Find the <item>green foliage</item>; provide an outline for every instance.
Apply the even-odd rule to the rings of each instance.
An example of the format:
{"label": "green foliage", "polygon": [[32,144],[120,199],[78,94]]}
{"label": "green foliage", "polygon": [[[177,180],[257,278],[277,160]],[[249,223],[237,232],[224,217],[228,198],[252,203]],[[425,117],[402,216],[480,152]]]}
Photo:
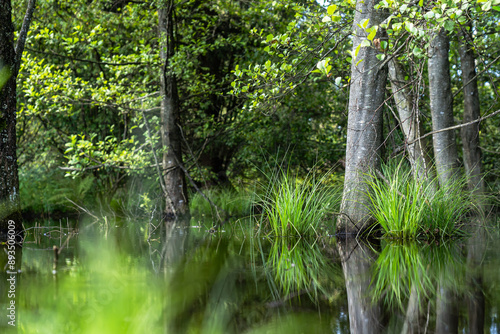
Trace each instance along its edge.
{"label": "green foliage", "polygon": [[26,170],[21,170],[19,175],[20,181],[20,195],[22,199],[21,205],[21,210],[29,216],[31,214],[49,216],[58,212],[63,213],[75,212],[75,208],[71,201],[79,205],[90,205],[95,202],[95,192],[94,190],[95,180],[92,176],[82,177],[78,177],[74,179],[69,178],[65,178],[63,173],[52,168],[48,170],[42,167]]}
{"label": "green foliage", "polygon": [[373,216],[381,227],[386,236],[390,238],[410,239],[421,238],[444,238],[463,234],[458,228],[463,225],[463,220],[474,207],[472,200],[472,194],[466,190],[466,178],[459,178],[435,190],[438,183],[437,178],[427,181],[419,181],[414,178],[408,166],[402,161],[396,164],[382,166],[382,176],[369,175],[367,180],[370,190],[367,194],[370,200],[370,209]]}
{"label": "green foliage", "polygon": [[235,190],[224,188],[220,189],[213,189],[203,190],[204,195],[208,198],[219,208],[223,210],[223,212],[216,212],[217,209],[211,206],[209,202],[200,194],[198,192],[194,193],[190,200],[190,212],[193,220],[204,223],[215,224],[213,223],[221,219],[225,220],[230,219],[235,219],[250,216],[253,202],[251,194],[241,190]]}
{"label": "green foliage", "polygon": [[257,203],[263,207],[260,225],[269,228],[271,234],[277,237],[298,236],[310,236],[319,235],[322,223],[329,219],[333,223],[332,214],[339,208],[341,195],[338,185],[328,183],[330,174],[319,176],[315,170],[310,171],[305,178],[301,179],[290,171],[277,167],[274,172],[265,176],[266,180],[262,187],[261,195],[257,195]]}

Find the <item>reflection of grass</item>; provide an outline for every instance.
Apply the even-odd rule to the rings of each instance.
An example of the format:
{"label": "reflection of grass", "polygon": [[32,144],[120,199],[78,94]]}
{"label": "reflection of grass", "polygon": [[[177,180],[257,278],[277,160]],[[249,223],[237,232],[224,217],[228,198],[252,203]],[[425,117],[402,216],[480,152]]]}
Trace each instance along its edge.
{"label": "reflection of grass", "polygon": [[[342,277],[340,273],[335,273],[335,269],[325,256],[321,252],[316,243],[312,244],[303,239],[285,238],[279,238],[274,240],[266,263],[268,267],[274,274],[274,279],[280,292],[288,299],[306,292],[312,300],[316,301],[319,295],[328,295],[328,289],[333,277]],[[337,268],[339,272],[341,268]]]}
{"label": "reflection of grass", "polygon": [[[74,248],[76,257],[65,266],[60,267],[55,277],[49,270],[40,270],[40,266],[51,267],[52,251],[37,253],[49,255],[46,262],[29,254],[23,259],[25,268],[32,268],[23,274],[17,303],[20,316],[18,326],[21,333],[161,333],[199,333],[212,334],[252,332],[257,333],[269,333],[278,324],[283,334],[285,328],[310,328],[313,333],[324,333],[330,321],[323,321],[313,312],[298,315],[290,314],[284,320],[280,319],[282,312],[291,310],[285,306],[277,308],[269,307],[266,303],[271,299],[269,290],[264,287],[266,282],[261,275],[256,282],[251,279],[251,272],[244,270],[247,263],[242,259],[247,246],[231,239],[210,238],[192,243],[186,242],[195,248],[185,255],[183,248],[170,240],[163,244],[155,241],[149,253],[138,244],[131,250],[125,248],[131,244],[118,233],[122,228],[110,229],[110,234],[105,241],[96,235],[91,241],[81,242]],[[82,229],[79,238],[86,238],[90,233],[89,229]],[[34,260],[41,266],[27,263]],[[180,232],[179,237],[187,235]],[[155,263],[152,271],[151,262]]]}
{"label": "reflection of grass", "polygon": [[387,236],[404,239],[425,238],[437,238],[448,237],[462,234],[456,227],[471,209],[471,200],[470,193],[465,191],[466,179],[462,178],[440,187],[437,191],[432,189],[437,185],[437,178],[428,182],[418,180],[413,177],[409,168],[401,162],[395,166],[382,166],[382,175],[370,177],[368,183],[371,190],[368,195],[371,203],[371,213],[380,225]]}
{"label": "reflection of grass", "polygon": [[278,167],[276,171],[270,175],[266,175],[267,180],[263,190],[263,195],[259,196],[259,200],[263,206],[263,217],[269,225],[273,235],[278,236],[294,236],[317,235],[319,226],[324,219],[338,208],[341,198],[339,188],[328,184],[329,174],[318,177],[314,171],[310,172],[304,179],[300,179],[289,171],[286,171]]}
{"label": "reflection of grass", "polygon": [[403,309],[412,289],[417,295],[417,300],[421,301],[432,296],[436,291],[438,282],[445,288],[457,289],[461,285],[459,279],[464,277],[463,271],[464,269],[463,256],[454,253],[455,245],[451,244],[442,244],[438,246],[424,246],[419,243],[391,243],[386,244],[376,262],[375,269],[372,280],[372,295],[374,300],[384,299],[387,304]]}

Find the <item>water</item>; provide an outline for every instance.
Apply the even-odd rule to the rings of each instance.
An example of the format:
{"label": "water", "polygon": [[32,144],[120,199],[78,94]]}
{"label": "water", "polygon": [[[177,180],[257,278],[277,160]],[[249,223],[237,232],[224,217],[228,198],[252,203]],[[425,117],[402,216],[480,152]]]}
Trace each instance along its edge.
{"label": "water", "polygon": [[[17,249],[15,260],[15,274],[2,273],[0,286],[1,332],[40,333],[356,333],[498,333],[500,301],[500,249],[495,245],[500,237],[497,229],[482,229],[470,238],[452,242],[412,243],[336,241],[332,238],[313,240],[282,239],[272,240],[230,232],[212,234],[200,229],[177,227],[168,231],[159,231],[148,240],[139,228],[112,228],[96,224],[78,231],[56,227],[31,232],[23,249]],[[2,252],[2,266],[8,263],[7,253]],[[14,322],[9,316],[14,303]],[[6,279],[16,276],[14,286]],[[8,296],[13,288],[15,296]]]}

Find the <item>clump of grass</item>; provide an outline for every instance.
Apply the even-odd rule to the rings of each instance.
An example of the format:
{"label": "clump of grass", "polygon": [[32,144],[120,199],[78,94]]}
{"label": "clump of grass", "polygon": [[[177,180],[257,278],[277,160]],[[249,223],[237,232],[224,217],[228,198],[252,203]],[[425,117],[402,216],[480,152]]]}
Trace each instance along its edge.
{"label": "clump of grass", "polygon": [[340,188],[333,185],[328,182],[329,174],[318,177],[314,170],[308,173],[306,177],[302,179],[288,171],[281,168],[277,168],[275,172],[270,175],[266,175],[266,184],[263,188],[262,195],[257,197],[262,207],[263,212],[260,226],[264,225],[269,226],[272,234],[279,237],[288,236],[300,236],[317,235],[320,226],[324,219],[337,210],[339,206],[341,198]]}
{"label": "clump of grass", "polygon": [[394,170],[388,166],[382,166],[382,173],[388,177],[369,176],[368,184],[371,190],[368,194],[371,204],[371,213],[388,236],[406,239],[416,236],[419,230],[419,226],[427,209],[424,204],[426,200],[426,193],[431,190],[423,184],[415,181],[408,168],[406,168],[400,163]]}
{"label": "clump of grass", "polygon": [[396,165],[382,166],[382,173],[368,176],[370,208],[372,216],[377,220],[386,236],[396,238],[406,239],[425,238],[439,238],[455,236],[462,234],[457,227],[472,208],[471,193],[466,190],[466,178],[458,178],[443,186],[437,187],[438,182],[436,178],[424,181],[418,180],[412,175],[409,167],[400,162]]}

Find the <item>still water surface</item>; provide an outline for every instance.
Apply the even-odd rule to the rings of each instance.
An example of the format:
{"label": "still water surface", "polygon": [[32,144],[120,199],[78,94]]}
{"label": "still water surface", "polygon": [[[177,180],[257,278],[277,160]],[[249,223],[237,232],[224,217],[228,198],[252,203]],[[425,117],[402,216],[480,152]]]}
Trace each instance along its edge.
{"label": "still water surface", "polygon": [[[7,273],[7,254],[2,252],[1,263],[3,268],[0,285],[1,333],[302,333],[499,333],[500,281],[500,235],[496,229],[483,229],[469,238],[451,242],[413,243],[337,241],[333,238],[310,240],[256,238],[240,233],[209,234],[203,229],[177,227],[168,231],[159,231],[148,240],[140,229],[128,228],[105,229],[96,225],[72,233],[71,229],[57,227],[30,231],[22,250],[18,248],[16,253],[15,296],[9,296],[11,274]],[[8,316],[13,302],[15,306],[15,328]]]}

